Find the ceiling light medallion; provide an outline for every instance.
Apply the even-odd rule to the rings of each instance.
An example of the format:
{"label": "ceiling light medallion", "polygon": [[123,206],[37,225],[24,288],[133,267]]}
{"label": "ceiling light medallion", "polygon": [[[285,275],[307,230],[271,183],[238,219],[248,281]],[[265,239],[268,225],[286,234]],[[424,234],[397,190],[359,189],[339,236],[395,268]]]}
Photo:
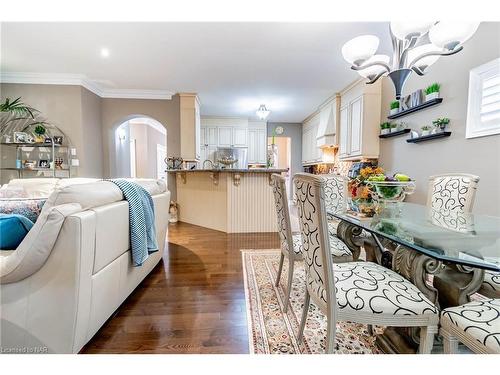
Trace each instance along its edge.
{"label": "ceiling light medallion", "polygon": [[[393,82],[396,94],[396,99],[400,99],[404,85],[412,72],[423,76],[429,67],[438,60],[440,56],[448,56],[460,52],[463,48],[463,43],[469,39],[477,30],[479,22],[470,23],[450,22],[391,22],[390,27],[393,49],[392,63],[390,63],[391,58],[386,55],[376,54],[380,40],[375,35],[367,35],[359,36],[345,43],[342,49],[342,54],[345,60],[351,65],[351,69],[355,70],[362,76],[368,79],[368,84],[374,83],[382,76],[387,75]],[[427,33],[431,43],[423,44],[422,39]]]}
{"label": "ceiling light medallion", "polygon": [[256,114],[260,120],[264,120],[267,118],[271,111],[268,110],[264,104],[261,104],[256,112]]}

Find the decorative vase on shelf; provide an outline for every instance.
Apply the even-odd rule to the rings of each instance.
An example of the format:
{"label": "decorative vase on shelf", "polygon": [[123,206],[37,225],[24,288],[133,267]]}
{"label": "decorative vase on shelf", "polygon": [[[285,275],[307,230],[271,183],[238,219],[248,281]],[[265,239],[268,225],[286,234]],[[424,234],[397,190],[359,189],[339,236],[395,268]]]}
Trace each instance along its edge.
{"label": "decorative vase on shelf", "polygon": [[421,136],[426,136],[430,135],[430,130],[422,130]]}
{"label": "decorative vase on shelf", "polygon": [[393,133],[398,131],[398,128],[396,127],[391,127],[390,132]]}
{"label": "decorative vase on shelf", "polygon": [[385,128],[386,129],[381,129],[381,135],[385,135],[390,133],[391,129]]}
{"label": "decorative vase on shelf", "polygon": [[390,115],[394,115],[398,113],[399,112],[399,108],[395,108],[390,110]]}
{"label": "decorative vase on shelf", "polygon": [[441,93],[438,92],[435,92],[428,94],[425,96],[426,100],[427,101],[428,101],[439,98],[439,94]]}

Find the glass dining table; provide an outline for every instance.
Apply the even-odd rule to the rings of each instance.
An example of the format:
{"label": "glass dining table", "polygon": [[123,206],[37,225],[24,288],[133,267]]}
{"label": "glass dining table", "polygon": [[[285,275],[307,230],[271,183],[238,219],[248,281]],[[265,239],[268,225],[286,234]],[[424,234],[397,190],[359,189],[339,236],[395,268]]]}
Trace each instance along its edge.
{"label": "glass dining table", "polygon": [[[377,214],[370,218],[362,217],[347,209],[334,211],[327,208],[327,214],[330,220],[338,221],[337,236],[343,240],[351,250],[356,259],[362,247],[365,251],[366,260],[374,261],[392,269],[411,281],[434,303],[441,308],[460,305],[468,302],[481,287],[484,281],[485,272],[500,272],[500,217],[435,210],[424,205],[405,202],[399,202],[395,209]],[[408,330],[396,328],[387,328],[383,335],[377,335],[377,343],[386,352],[409,353],[415,349],[414,335]]]}

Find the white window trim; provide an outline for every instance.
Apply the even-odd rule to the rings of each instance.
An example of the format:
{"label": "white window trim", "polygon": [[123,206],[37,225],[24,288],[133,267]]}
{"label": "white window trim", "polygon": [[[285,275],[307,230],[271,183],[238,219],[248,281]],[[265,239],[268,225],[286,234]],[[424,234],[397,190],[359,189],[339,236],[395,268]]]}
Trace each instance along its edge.
{"label": "white window trim", "polygon": [[500,134],[500,123],[496,126],[485,128],[482,124],[480,118],[480,114],[482,95],[482,84],[484,77],[493,74],[500,74],[500,58],[497,58],[492,61],[475,68],[470,71],[469,82],[468,104],[466,130],[466,138],[473,138],[487,136],[496,134]]}

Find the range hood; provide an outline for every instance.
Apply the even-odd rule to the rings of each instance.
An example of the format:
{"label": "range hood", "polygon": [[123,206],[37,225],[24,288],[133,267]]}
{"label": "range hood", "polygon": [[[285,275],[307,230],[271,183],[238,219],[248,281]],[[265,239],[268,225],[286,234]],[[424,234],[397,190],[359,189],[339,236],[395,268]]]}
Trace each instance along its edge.
{"label": "range hood", "polygon": [[320,113],[320,122],[318,127],[317,140],[317,147],[321,148],[332,147],[337,146],[336,132],[337,128],[337,113],[339,102],[338,98],[333,99],[335,100],[330,101],[321,108]]}

